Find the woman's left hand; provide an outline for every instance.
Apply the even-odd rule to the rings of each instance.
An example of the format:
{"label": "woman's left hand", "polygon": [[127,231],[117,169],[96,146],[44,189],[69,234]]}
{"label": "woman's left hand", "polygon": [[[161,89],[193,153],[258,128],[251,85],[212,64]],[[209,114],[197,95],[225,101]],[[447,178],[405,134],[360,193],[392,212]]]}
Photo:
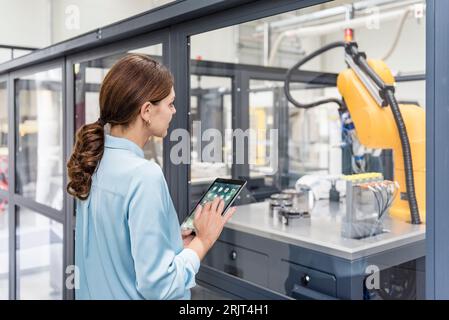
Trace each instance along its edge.
{"label": "woman's left hand", "polygon": [[196,235],[192,234],[192,230],[188,229],[186,230],[182,230],[181,233],[183,241],[184,247],[185,247],[190,244],[190,243],[195,236]]}

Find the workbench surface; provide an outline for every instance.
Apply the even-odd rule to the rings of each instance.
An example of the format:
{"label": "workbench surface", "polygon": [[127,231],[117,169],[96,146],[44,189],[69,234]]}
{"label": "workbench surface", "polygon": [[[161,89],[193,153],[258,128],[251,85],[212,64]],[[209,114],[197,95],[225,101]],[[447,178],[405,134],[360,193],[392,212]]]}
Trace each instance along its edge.
{"label": "workbench surface", "polygon": [[331,203],[327,200],[317,201],[310,218],[297,219],[287,226],[280,222],[277,217],[271,217],[269,213],[269,202],[261,202],[238,206],[237,211],[227,224],[227,228],[271,239],[306,248],[350,260],[357,259],[416,242],[425,240],[425,224],[414,225],[389,217],[384,217],[384,228],[387,232],[360,240],[343,238],[341,234],[342,218],[345,212],[345,205],[341,203]]}

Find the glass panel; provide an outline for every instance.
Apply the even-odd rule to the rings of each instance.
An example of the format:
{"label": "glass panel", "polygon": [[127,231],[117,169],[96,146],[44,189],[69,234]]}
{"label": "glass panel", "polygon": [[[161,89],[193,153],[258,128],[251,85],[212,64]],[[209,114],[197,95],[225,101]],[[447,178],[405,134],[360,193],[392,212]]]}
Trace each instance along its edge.
{"label": "glass panel", "polygon": [[276,108],[275,104],[279,99],[280,95],[284,94],[280,90],[282,89],[279,82],[272,82],[256,80],[250,80],[249,106],[250,124],[250,129],[254,131],[257,136],[257,141],[255,146],[251,146],[249,151],[250,167],[250,176],[263,176],[268,172],[275,172],[277,168],[273,168],[273,164],[270,164],[269,158],[270,152],[270,130],[279,128],[278,118],[275,119],[275,112],[277,113],[280,108]]}
{"label": "glass panel", "polygon": [[425,109],[425,92],[426,90],[425,85],[425,81],[418,81],[396,82],[396,97],[399,102],[406,104],[417,104]]}
{"label": "glass panel", "polygon": [[9,179],[8,166],[8,117],[7,94],[7,89],[6,82],[0,82],[0,190],[8,190]]}
{"label": "glass panel", "polygon": [[191,104],[190,108],[191,128],[191,168],[190,176],[192,189],[191,200],[194,202],[198,200],[204,187],[206,186],[217,177],[227,178],[231,178],[232,150],[232,143],[231,136],[227,134],[232,128],[232,79],[228,77],[209,76],[201,74],[201,68],[196,68],[196,65],[192,65],[194,75],[191,76]]}
{"label": "glass panel", "polygon": [[[95,122],[99,117],[99,94],[102,81],[113,64],[127,52],[114,55],[78,63],[74,65],[75,81],[76,90],[75,95],[75,125],[77,131],[83,124]],[[162,167],[163,162],[162,149],[163,142],[161,138],[155,137],[151,137],[144,148],[145,158],[154,160]],[[153,58],[162,63],[162,44],[127,51],[132,52],[148,54]],[[109,132],[109,126],[106,126],[106,131]]]}
{"label": "glass panel", "polygon": [[13,52],[14,59],[28,54],[32,52],[31,50],[22,50],[14,49]]}
{"label": "glass panel", "polygon": [[29,53],[33,51],[27,50],[12,49],[4,48],[0,48],[0,64],[13,59],[20,57]]}
{"label": "glass panel", "polygon": [[[191,182],[209,181],[213,180],[216,175],[223,177],[230,177],[231,173],[232,149],[232,144],[225,139],[225,131],[232,128],[231,117],[231,79],[222,77],[198,76],[192,76],[191,81],[191,127],[191,137],[192,141],[191,150]],[[209,154],[206,153],[204,149],[209,141],[207,134],[207,129],[217,129],[223,134],[221,142],[222,146],[217,157],[218,161],[215,161],[214,153],[210,154],[213,159],[208,159]]]}
{"label": "glass panel", "polygon": [[24,208],[17,208],[17,227],[16,231],[17,237],[17,298],[24,300],[57,300],[62,299],[63,259],[63,225],[31,210]]}
{"label": "glass panel", "polygon": [[7,200],[0,198],[0,300],[7,300],[9,297],[9,230],[8,223],[9,225],[8,216],[8,204]]}
{"label": "glass panel", "polygon": [[12,59],[12,50],[10,49],[4,48],[0,48],[0,64],[8,61]]}
{"label": "glass panel", "polygon": [[[252,145],[249,151],[250,167],[250,177],[256,178],[261,176],[265,178],[265,183],[274,185],[280,190],[284,188],[293,187],[297,179],[308,173],[336,173],[341,172],[341,151],[334,147],[342,143],[339,134],[341,128],[338,112],[333,105],[324,105],[320,108],[301,110],[296,108],[285,99],[284,82],[264,80],[250,80],[249,100],[250,128],[257,135],[256,146]],[[312,102],[315,97],[322,95],[337,97],[337,93],[333,94],[329,88],[306,88],[306,85],[293,84],[291,92],[296,99],[300,97],[302,102]],[[270,156],[277,152],[277,161],[271,161]],[[277,135],[270,135],[271,130],[277,130]],[[274,146],[278,150],[271,150]]]}
{"label": "glass panel", "polygon": [[[293,98],[303,104],[332,99],[309,108],[298,108],[287,99],[284,86],[287,70],[317,50],[337,41],[343,41],[352,33],[360,51],[365,52],[368,58],[382,61],[373,64],[380,75],[386,78],[425,74],[425,1],[350,1],[342,0],[327,3],[191,36],[190,56],[196,59],[190,62],[192,119],[197,119],[199,101],[195,82],[200,76],[207,88],[214,87],[214,82],[206,77],[230,77],[235,93],[230,117],[237,129],[250,132],[243,166],[227,163],[233,178],[247,177],[247,189],[237,203],[238,210],[203,263],[219,270],[295,298],[334,297],[348,299],[416,299],[424,296],[425,223],[418,225],[412,224],[404,175],[401,143],[392,113],[375,100],[367,85],[351,70],[342,48],[321,53],[292,73],[289,92]],[[413,158],[416,195],[423,222],[425,211],[425,80],[395,83],[395,95],[405,119]],[[199,189],[194,180],[196,171],[205,174],[193,160],[198,156],[192,152],[199,139],[192,138],[190,201],[193,206],[212,180],[220,175],[219,170],[208,175],[208,181]],[[223,128],[221,122],[211,122],[219,131]],[[232,160],[242,150],[235,146]],[[211,116],[201,116],[201,121],[210,121]],[[353,176],[360,173],[373,173],[367,175]]]}
{"label": "glass panel", "polygon": [[64,160],[62,154],[62,116],[63,112],[62,97],[62,68],[57,68],[46,71],[40,72],[15,80],[15,101],[17,113],[16,124],[16,142],[17,146],[16,155],[16,192],[26,197],[59,210],[62,209],[63,199],[63,189],[62,185]]}

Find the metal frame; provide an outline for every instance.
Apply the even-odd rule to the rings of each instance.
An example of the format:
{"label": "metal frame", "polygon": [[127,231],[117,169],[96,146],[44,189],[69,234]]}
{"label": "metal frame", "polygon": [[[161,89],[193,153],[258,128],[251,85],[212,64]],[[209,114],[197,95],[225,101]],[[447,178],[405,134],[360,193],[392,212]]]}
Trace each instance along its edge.
{"label": "metal frame", "polygon": [[[9,115],[8,111],[8,96],[9,98],[8,90],[9,86],[8,85],[8,75],[0,75],[0,83],[5,83],[6,87],[6,103],[7,103],[6,107],[7,115]],[[2,190],[0,190],[0,197],[7,199],[8,197],[8,191]],[[8,131],[8,135],[9,137],[9,133]],[[9,117],[8,118],[9,120]],[[9,156],[9,153],[8,154]]]}
{"label": "metal frame", "polygon": [[[10,205],[11,191],[11,187],[8,183],[8,191],[1,190],[0,197],[8,201],[8,212],[6,213],[8,216],[8,256],[11,257],[11,252],[15,252],[15,244],[10,235],[15,234],[11,231],[13,226],[15,226],[15,218],[12,210]],[[11,89],[10,78],[8,74],[4,75],[0,75],[0,82],[6,83],[6,90],[7,94],[6,96],[8,120],[8,163],[11,163],[11,132],[11,117],[9,116],[11,111]],[[15,266],[15,262],[13,259],[9,259],[8,264],[8,291],[9,299],[14,299],[15,297],[11,295],[11,293],[15,287],[14,281],[11,281],[12,278],[11,275]],[[11,169],[8,165],[8,175],[10,175]]]}
{"label": "metal frame", "polygon": [[[175,128],[189,129],[190,51],[190,36],[326,2],[326,0],[281,0],[277,1],[261,0],[179,0],[137,16],[31,53],[0,65],[0,78],[7,79],[9,128],[8,142],[9,150],[10,189],[7,194],[0,192],[1,197],[7,196],[9,202],[10,272],[10,298],[15,299],[16,282],[16,254],[15,229],[16,221],[15,206],[24,206],[51,218],[58,218],[64,225],[64,266],[73,262],[73,216],[74,208],[73,199],[65,195],[62,213],[29,200],[15,194],[15,135],[15,131],[14,78],[21,74],[43,69],[55,63],[63,69],[63,101],[65,105],[63,116],[64,135],[63,156],[67,160],[71,150],[74,137],[74,92],[73,63],[118,52],[125,45],[136,44],[148,38],[157,39],[157,29],[163,44],[163,59],[174,75],[177,94],[177,114],[169,129],[169,137]],[[449,24],[444,15],[449,9],[449,0],[427,0],[427,67],[426,85],[427,107],[427,235],[426,284],[427,298],[449,298],[449,278],[446,271],[449,266],[449,255],[446,250],[449,235],[446,231],[449,226],[449,218],[445,213],[445,196],[449,191],[449,170],[445,164],[445,155],[449,153],[449,147],[445,138],[449,133],[448,127],[449,111],[435,106],[447,105],[449,94],[445,86],[449,69],[448,54]],[[168,161],[170,147],[177,143],[164,139],[164,171],[174,203],[180,217],[186,214],[188,207],[188,193],[183,189],[189,186],[189,168],[187,164],[173,165]],[[247,100],[246,91],[232,84],[236,92],[233,105]],[[232,120],[235,127],[248,127],[249,119],[237,117]],[[424,80],[422,76],[401,76],[404,81]],[[235,75],[237,79],[250,78],[246,72]],[[73,292],[64,292],[64,298],[73,299]],[[233,173],[245,172],[247,168],[236,168]],[[226,278],[217,271],[216,276]]]}
{"label": "metal frame", "polygon": [[[9,162],[9,195],[8,199],[9,209],[9,255],[10,259],[9,272],[9,293],[10,299],[16,299],[18,290],[17,265],[17,237],[16,233],[18,224],[18,208],[24,208],[29,209],[48,218],[61,223],[64,229],[65,224],[63,212],[66,210],[64,203],[64,199],[68,196],[64,193],[63,206],[61,210],[57,210],[16,193],[16,135],[16,124],[17,112],[15,102],[15,80],[23,76],[32,74],[54,68],[61,68],[61,82],[64,83],[64,63],[63,59],[58,59],[49,62],[12,72],[8,76],[8,111],[9,125],[8,140]],[[65,91],[63,86],[61,93],[63,102],[65,98]],[[64,114],[64,106],[61,106]],[[63,252],[67,249],[63,246]],[[63,133],[64,136],[64,127],[62,127]],[[63,261],[62,269],[65,266]],[[63,176],[63,184],[65,179]],[[63,238],[65,240],[65,233]]]}
{"label": "metal frame", "polygon": [[449,72],[449,62],[447,58],[449,51],[449,23],[446,14],[449,10],[449,0],[427,0],[427,34],[426,55],[427,63],[426,67],[427,73],[426,98],[426,123],[427,131],[426,135],[427,173],[426,177],[427,183],[427,211],[426,232],[427,236],[426,259],[426,294],[428,299],[449,299],[449,277],[447,271],[449,267],[449,255],[447,251],[449,220],[447,213],[447,195],[449,191],[449,169],[447,165],[447,155],[449,151],[447,140],[449,129],[447,125],[449,118],[449,111],[447,107],[449,100],[449,93],[447,87],[447,76]]}
{"label": "metal frame", "polygon": [[[16,299],[16,243],[15,239],[16,231],[16,223],[15,206],[11,202],[15,192],[15,179],[13,178],[8,180],[9,194],[8,200],[9,228],[9,295],[10,299]],[[15,149],[14,145],[15,139],[15,131],[14,127],[15,123],[14,100],[14,82],[11,75],[9,73],[8,78],[8,150],[8,164],[9,176],[15,176],[15,154],[14,156]]]}

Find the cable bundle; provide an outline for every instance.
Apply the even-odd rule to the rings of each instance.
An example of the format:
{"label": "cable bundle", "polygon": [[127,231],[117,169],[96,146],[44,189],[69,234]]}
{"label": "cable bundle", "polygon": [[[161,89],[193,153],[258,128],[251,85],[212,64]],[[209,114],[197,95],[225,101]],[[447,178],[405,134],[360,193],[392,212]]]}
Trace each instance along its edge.
{"label": "cable bundle", "polygon": [[366,190],[370,190],[373,194],[375,198],[377,203],[378,215],[378,220],[380,220],[384,214],[388,211],[397,195],[399,188],[399,184],[395,181],[384,180],[382,181],[371,182],[359,184],[359,187]]}

